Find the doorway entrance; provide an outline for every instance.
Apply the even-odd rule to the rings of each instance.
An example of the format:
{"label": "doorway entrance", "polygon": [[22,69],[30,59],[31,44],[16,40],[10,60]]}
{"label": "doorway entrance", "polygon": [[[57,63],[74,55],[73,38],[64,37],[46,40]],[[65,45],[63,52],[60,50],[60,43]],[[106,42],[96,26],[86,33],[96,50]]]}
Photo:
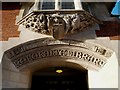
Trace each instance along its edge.
{"label": "doorway entrance", "polygon": [[32,76],[32,80],[31,89],[34,90],[37,88],[40,90],[88,90],[88,71],[86,70],[78,70],[70,68],[62,67],[50,67],[48,68],[47,68],[34,72]]}

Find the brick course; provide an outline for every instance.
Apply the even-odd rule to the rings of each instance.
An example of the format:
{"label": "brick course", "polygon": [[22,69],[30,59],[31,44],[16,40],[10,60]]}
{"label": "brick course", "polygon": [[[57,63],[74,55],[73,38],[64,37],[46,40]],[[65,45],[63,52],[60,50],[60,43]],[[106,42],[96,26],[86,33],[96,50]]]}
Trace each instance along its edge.
{"label": "brick course", "polygon": [[[6,2],[2,3],[2,10],[0,10],[0,16],[3,16],[1,17],[0,18],[0,34],[1,38],[0,36],[0,41],[6,41],[10,38],[8,37],[19,37],[20,31],[18,31],[18,26],[16,25],[15,24],[16,17],[19,13],[21,7],[19,3],[17,2],[7,2],[5,3]],[[100,25],[100,30],[96,30],[96,33],[97,37],[110,37],[111,40],[120,40],[120,33],[118,29],[120,28],[120,23],[119,23],[116,21],[103,21],[103,25]]]}
{"label": "brick course", "polygon": [[0,10],[1,15],[0,16],[2,15],[2,18],[0,19],[2,19],[0,24],[1,24],[2,27],[0,28],[3,30],[0,30],[0,33],[2,37],[0,37],[0,41],[7,41],[9,37],[18,37],[20,33],[18,30],[18,26],[16,25],[15,24],[16,17],[19,13],[21,7],[19,3],[14,2],[10,2],[8,3],[7,1],[6,3],[2,3],[2,10]]}
{"label": "brick course", "polygon": [[120,30],[119,32],[120,27],[120,23],[116,21],[103,21],[103,23],[104,24],[100,25],[100,30],[96,30],[96,33],[97,37],[110,37],[111,40],[120,40]]}

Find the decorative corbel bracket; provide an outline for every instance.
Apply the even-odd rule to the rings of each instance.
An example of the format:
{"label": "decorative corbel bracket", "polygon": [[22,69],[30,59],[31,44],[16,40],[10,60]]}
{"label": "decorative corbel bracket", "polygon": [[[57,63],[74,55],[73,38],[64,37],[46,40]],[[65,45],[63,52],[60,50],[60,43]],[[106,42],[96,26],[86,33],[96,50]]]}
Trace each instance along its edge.
{"label": "decorative corbel bracket", "polygon": [[71,11],[61,10],[45,11],[41,10],[43,11],[38,10],[37,11],[33,11],[30,13],[26,15],[19,21],[18,22],[17,24],[19,25],[21,24],[25,26],[25,28],[26,28],[30,30],[35,32],[44,34],[51,35],[56,39],[63,39],[65,35],[73,33],[80,31],[82,31],[89,27],[93,26],[96,23],[101,24],[102,22],[94,17],[90,14],[87,12],[83,10],[75,10]]}

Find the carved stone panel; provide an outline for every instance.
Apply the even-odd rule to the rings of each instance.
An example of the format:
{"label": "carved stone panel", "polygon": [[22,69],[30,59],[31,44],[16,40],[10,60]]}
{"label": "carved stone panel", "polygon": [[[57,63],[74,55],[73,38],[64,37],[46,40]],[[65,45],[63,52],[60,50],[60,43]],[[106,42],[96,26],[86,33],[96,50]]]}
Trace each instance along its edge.
{"label": "carved stone panel", "polygon": [[41,63],[43,60],[48,58],[48,61],[51,57],[55,59],[61,58],[67,62],[68,58],[71,61],[73,61],[80,65],[89,70],[89,69],[94,68],[92,69],[98,70],[102,68],[108,62],[107,58],[108,59],[112,56],[113,52],[113,51],[109,49],[96,44],[77,41],[71,40],[57,40],[50,38],[42,38],[44,39],[40,39],[27,42],[12,48],[4,53],[4,55],[3,59],[6,59],[11,61],[16,67],[16,68],[21,69],[24,67],[28,67],[26,66],[29,65],[29,64],[37,62],[37,63]]}
{"label": "carved stone panel", "polygon": [[22,24],[28,29],[35,32],[44,34],[51,35],[56,39],[63,39],[66,34],[74,33],[76,32],[85,30],[85,29],[90,27],[94,25],[96,23],[101,23],[100,21],[96,19],[91,15],[85,11],[77,11],[70,13],[72,12],[68,12],[67,14],[67,10],[65,13],[65,11],[61,13],[62,12],[54,12],[56,11],[52,12],[53,11],[49,12],[46,12],[34,11],[29,14],[23,17],[18,23],[19,25]]}

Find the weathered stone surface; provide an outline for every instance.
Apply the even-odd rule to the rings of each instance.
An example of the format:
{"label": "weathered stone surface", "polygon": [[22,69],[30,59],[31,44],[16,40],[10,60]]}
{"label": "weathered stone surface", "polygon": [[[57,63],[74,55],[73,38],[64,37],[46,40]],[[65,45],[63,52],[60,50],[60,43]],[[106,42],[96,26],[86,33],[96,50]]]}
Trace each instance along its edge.
{"label": "weathered stone surface", "polygon": [[89,67],[91,68],[91,66],[98,70],[104,66],[107,62],[107,58],[109,58],[111,57],[113,52],[110,50],[106,48],[99,45],[98,45],[91,43],[87,43],[78,41],[70,40],[57,40],[50,38],[41,38],[43,39],[39,39],[35,40],[25,43],[22,44],[12,48],[5,52],[4,55],[3,59],[7,59],[11,61],[16,67],[17,68],[19,69],[26,66],[26,64],[28,64],[39,61],[39,63],[45,58],[53,57],[56,58],[63,58],[64,60],[67,59],[75,60],[79,61],[79,63],[83,64],[83,66]]}
{"label": "weathered stone surface", "polygon": [[19,13],[21,7],[19,3],[17,2],[1,2],[1,4],[0,5],[2,10],[0,10],[0,41],[7,41],[9,38],[14,37],[19,37],[20,32],[18,30],[18,26],[16,25],[15,24],[16,17]]}
{"label": "weathered stone surface", "polygon": [[80,31],[82,31],[87,28],[95,24],[96,23],[101,23],[100,21],[96,19],[91,15],[88,12],[84,11],[76,11],[72,12],[62,11],[62,14],[61,11],[57,12],[58,11],[48,11],[50,12],[46,11],[45,12],[43,11],[34,11],[30,13],[22,18],[18,23],[19,25],[22,24],[28,29],[35,32],[44,34],[51,35],[56,39],[62,39],[64,38],[66,34],[74,33]]}

